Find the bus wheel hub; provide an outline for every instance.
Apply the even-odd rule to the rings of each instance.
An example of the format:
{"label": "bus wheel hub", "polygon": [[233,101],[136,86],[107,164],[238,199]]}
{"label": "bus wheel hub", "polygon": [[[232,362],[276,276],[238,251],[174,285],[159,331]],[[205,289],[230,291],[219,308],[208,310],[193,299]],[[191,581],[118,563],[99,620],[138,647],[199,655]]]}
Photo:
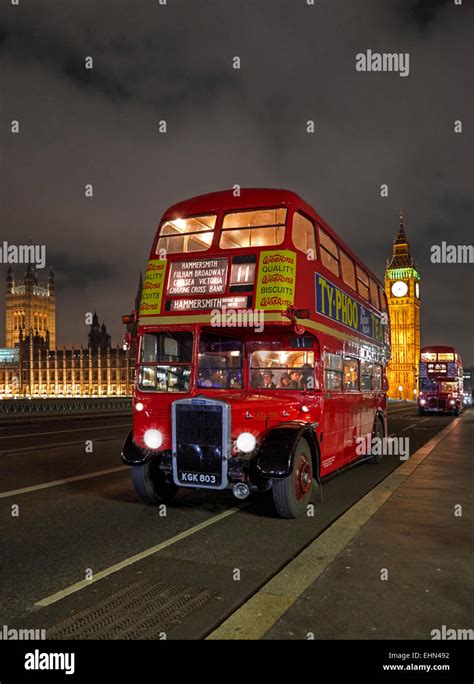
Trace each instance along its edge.
{"label": "bus wheel hub", "polygon": [[296,465],[295,484],[296,492],[296,496],[298,500],[304,497],[310,489],[312,484],[312,472],[311,465],[306,456],[301,455],[297,458]]}

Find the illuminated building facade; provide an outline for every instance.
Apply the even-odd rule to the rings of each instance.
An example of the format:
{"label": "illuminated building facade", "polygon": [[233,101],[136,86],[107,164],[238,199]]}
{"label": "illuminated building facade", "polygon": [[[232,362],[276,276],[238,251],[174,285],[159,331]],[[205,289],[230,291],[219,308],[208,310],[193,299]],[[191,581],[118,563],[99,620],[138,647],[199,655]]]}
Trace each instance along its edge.
{"label": "illuminated building facade", "polygon": [[59,397],[124,396],[132,394],[135,370],[134,348],[126,349],[121,346],[112,347],[111,338],[104,324],[100,324],[96,312],[93,317],[88,336],[88,347],[56,348],[53,342],[56,333],[55,316],[54,275],[50,272],[48,287],[38,284],[36,274],[28,267],[23,283],[16,284],[10,268],[7,275],[7,313],[6,348],[0,350],[0,398],[27,397]]}
{"label": "illuminated building facade", "polygon": [[416,399],[417,383],[417,377],[420,349],[420,277],[413,260],[404,227],[403,213],[401,213],[399,232],[393,244],[393,251],[391,259],[387,263],[385,275],[385,288],[388,304],[391,327],[391,349],[392,357],[387,370],[389,386],[388,396],[392,398],[412,400]]}
{"label": "illuminated building facade", "polygon": [[51,269],[47,284],[39,282],[37,274],[29,264],[22,281],[16,281],[11,266],[8,270],[6,282],[6,348],[13,348],[18,345],[21,330],[24,336],[31,330],[45,338],[49,343],[50,347],[54,349],[56,342],[56,310],[55,283],[53,271]]}

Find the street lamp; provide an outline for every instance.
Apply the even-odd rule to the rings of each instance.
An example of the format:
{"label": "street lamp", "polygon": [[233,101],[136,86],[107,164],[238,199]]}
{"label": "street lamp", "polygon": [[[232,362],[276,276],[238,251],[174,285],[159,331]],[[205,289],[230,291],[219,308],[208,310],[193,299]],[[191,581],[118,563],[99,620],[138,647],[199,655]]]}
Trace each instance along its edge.
{"label": "street lamp", "polygon": [[403,386],[401,385],[400,384],[398,388],[399,392],[399,399],[402,400],[402,396]]}

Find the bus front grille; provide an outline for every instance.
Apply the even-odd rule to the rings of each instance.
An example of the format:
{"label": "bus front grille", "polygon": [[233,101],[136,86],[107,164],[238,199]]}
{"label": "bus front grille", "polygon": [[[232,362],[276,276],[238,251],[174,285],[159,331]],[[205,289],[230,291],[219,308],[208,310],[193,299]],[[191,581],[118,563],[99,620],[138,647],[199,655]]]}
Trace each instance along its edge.
{"label": "bus front grille", "polygon": [[230,418],[230,411],[228,405],[224,402],[207,399],[197,399],[179,400],[173,403],[172,416],[173,444],[173,475],[175,483],[180,486],[213,488],[220,489],[227,486],[227,464],[229,452]]}

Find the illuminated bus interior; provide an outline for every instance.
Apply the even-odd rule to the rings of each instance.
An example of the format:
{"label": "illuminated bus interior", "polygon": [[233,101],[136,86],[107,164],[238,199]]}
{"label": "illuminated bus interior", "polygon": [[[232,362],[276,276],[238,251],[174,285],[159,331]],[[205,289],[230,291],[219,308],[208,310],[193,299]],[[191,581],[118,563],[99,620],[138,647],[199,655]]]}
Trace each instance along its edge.
{"label": "illuminated bus interior", "polygon": [[[156,255],[173,255],[203,252],[210,249],[217,231],[215,250],[232,250],[281,246],[285,241],[288,209],[281,207],[247,209],[225,213],[218,219],[218,212],[195,215],[187,217],[166,218],[161,224],[155,250]],[[382,287],[339,245],[338,241],[312,219],[305,216],[299,211],[294,211],[292,219],[290,249],[294,248],[311,261],[319,260],[330,273],[341,279],[348,288],[380,311],[387,312],[386,296]],[[254,285],[256,264],[254,255],[252,263],[249,255],[232,257],[229,292],[248,291]],[[449,354],[438,354],[438,360],[453,360]],[[219,293],[216,289],[200,294]],[[171,290],[170,294],[185,294]],[[172,262],[170,276],[175,269]],[[220,261],[222,268],[224,259]],[[186,294],[199,294],[190,292]]]}
{"label": "illuminated bus interior", "polygon": [[208,250],[212,243],[214,229],[216,222],[216,214],[184,218],[168,219],[162,224],[159,237],[156,248],[156,255],[163,251],[167,254],[198,252]]}
{"label": "illuminated bus interior", "polygon": [[[285,351],[259,350],[251,353],[250,358],[251,386],[255,388],[266,389],[280,389],[291,390],[314,389],[314,351]],[[308,382],[311,377],[312,381]]]}
{"label": "illuminated bus interior", "polygon": [[223,220],[219,246],[223,249],[230,249],[250,247],[262,247],[279,245],[284,241],[287,210],[283,208],[273,208],[275,209],[261,210],[241,211],[226,214]]}

